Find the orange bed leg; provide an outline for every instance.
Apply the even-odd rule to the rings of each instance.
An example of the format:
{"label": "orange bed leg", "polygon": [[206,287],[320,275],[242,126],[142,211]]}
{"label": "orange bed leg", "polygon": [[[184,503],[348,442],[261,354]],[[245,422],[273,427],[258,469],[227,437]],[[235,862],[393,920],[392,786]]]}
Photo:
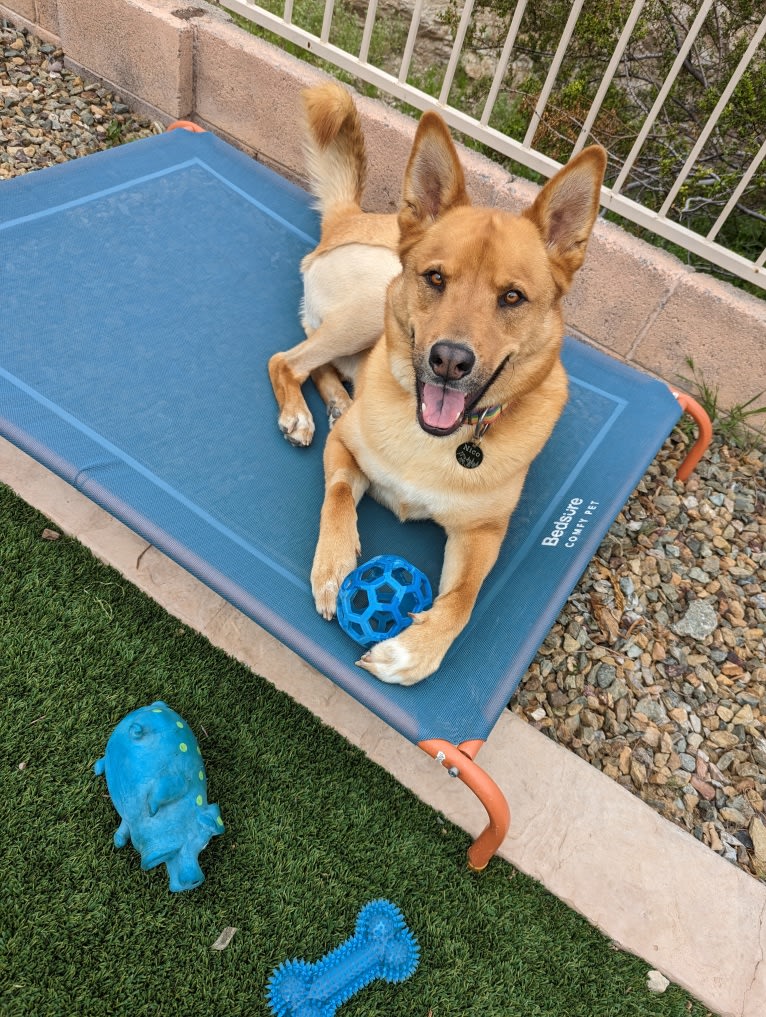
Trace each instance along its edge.
{"label": "orange bed leg", "polygon": [[168,125],[165,132],[177,129],[184,129],[196,133],[205,133],[205,129],[198,125],[190,121],[184,120],[177,120]]}
{"label": "orange bed leg", "polygon": [[677,479],[683,482],[687,480],[708,447],[712,438],[712,426],[709,416],[702,406],[694,398],[683,392],[671,389],[674,396],[678,401],[685,412],[689,414],[697,425],[698,433],[697,439],[687,454],[677,472]]}
{"label": "orange bed leg", "polygon": [[474,757],[484,742],[479,740],[462,743],[458,746],[441,739],[430,739],[419,743],[421,748],[445,767],[452,776],[456,776],[475,793],[487,811],[489,822],[487,826],[471,845],[467,851],[468,867],[473,871],[482,871],[497,851],[508,831],[511,819],[509,806],[503,793],[489,775],[474,762]]}

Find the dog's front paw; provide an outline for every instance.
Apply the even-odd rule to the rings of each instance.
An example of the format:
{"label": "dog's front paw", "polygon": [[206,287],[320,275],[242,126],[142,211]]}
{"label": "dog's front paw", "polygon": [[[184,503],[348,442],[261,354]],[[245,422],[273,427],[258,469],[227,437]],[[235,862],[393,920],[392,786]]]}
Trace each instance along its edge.
{"label": "dog's front paw", "polygon": [[324,618],[329,621],[335,616],[336,612],[338,592],[343,578],[333,574],[326,577],[322,575],[316,575],[312,572],[311,586],[317,612]]}
{"label": "dog's front paw", "polygon": [[314,561],[311,574],[311,585],[316,608],[319,614],[327,620],[331,620],[336,614],[338,593],[341,585],[346,576],[356,567],[357,557],[355,553],[349,556],[336,558],[317,554]]}
{"label": "dog's front paw", "polygon": [[[437,645],[429,639],[429,632],[422,623],[412,625],[399,636],[379,642],[369,649],[356,663],[383,682],[407,686],[415,684],[434,673],[440,665],[447,647],[440,641]],[[427,616],[422,614],[414,619],[416,623]]]}

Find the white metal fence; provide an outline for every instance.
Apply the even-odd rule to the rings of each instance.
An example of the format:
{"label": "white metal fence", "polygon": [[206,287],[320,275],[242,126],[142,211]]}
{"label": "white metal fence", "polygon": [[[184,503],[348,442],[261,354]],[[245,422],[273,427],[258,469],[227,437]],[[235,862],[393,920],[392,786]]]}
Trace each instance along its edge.
{"label": "white metal fence", "polygon": [[[732,0],[669,0],[675,56],[651,89],[644,86],[625,60],[632,46],[635,60],[658,62],[641,21],[651,0],[612,2],[613,50],[600,62],[600,79],[594,81],[592,66],[585,72],[582,41],[579,60],[572,57],[579,20],[595,8],[588,0],[559,0],[563,23],[558,42],[542,55],[542,67],[527,90],[514,79],[513,59],[530,48],[525,26],[536,1],[445,3],[447,45],[437,74],[431,73],[427,87],[413,69],[413,58],[424,28],[424,0],[407,0],[395,6],[376,0],[356,6],[359,31],[352,46],[336,40],[336,21],[350,16],[345,0],[316,0],[313,26],[306,4],[272,0],[277,12],[245,0],[221,0],[224,7],[311,54],[421,111],[437,110],[454,129],[547,178],[590,140],[603,141],[598,132],[599,118],[605,116],[607,96],[640,95],[640,118],[617,148],[609,143],[611,173],[602,194],[603,207],[735,276],[766,290],[766,139],[766,107],[759,103],[758,87],[766,88],[766,61],[763,53],[766,19],[734,27],[722,15],[732,15]],[[557,133],[554,155],[545,149],[545,129],[561,110],[558,96],[579,74],[588,75],[577,115],[566,110],[567,131]],[[372,62],[371,42],[382,21],[403,13],[409,20],[401,53]],[[731,100],[740,82],[754,94],[756,120],[745,139],[731,136]],[[456,86],[468,51],[482,46],[486,87],[472,86],[468,104]],[[527,124],[510,132],[491,125],[496,111],[509,94],[524,98]],[[660,152],[647,155],[673,103],[686,106],[684,131],[674,130]],[[709,74],[712,23],[719,45],[730,56],[726,81]],[[683,104],[674,93],[681,75],[692,74],[700,81],[700,100],[686,94]],[[750,243],[745,253],[727,229],[739,215]],[[727,165],[723,191],[721,171],[705,153],[713,140]],[[647,186],[647,165],[660,163],[665,153],[665,178]],[[684,215],[704,209],[707,221],[684,225]],[[739,160],[732,174],[726,146]],[[487,44],[488,26],[494,31],[494,47]],[[704,189],[712,183],[716,185],[711,197]],[[673,178],[668,179],[667,163],[672,165]],[[641,201],[629,195],[639,191]]]}

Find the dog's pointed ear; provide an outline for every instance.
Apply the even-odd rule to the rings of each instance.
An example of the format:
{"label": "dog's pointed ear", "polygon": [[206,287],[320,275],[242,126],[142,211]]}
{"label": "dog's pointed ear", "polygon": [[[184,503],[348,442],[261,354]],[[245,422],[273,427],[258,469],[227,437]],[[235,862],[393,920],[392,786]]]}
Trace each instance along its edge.
{"label": "dog's pointed ear", "polygon": [[427,111],[420,120],[405,173],[401,208],[398,216],[402,250],[406,249],[419,238],[423,231],[448,210],[457,206],[470,204],[466,191],[463,171],[453,142],[446,124],[438,114]]}
{"label": "dog's pointed ear", "polygon": [[552,258],[564,272],[566,286],[584,261],[587,245],[600,205],[600,192],[607,161],[606,151],[600,146],[594,145],[584,150],[546,183],[534,202],[523,214],[534,222],[541,234]]}

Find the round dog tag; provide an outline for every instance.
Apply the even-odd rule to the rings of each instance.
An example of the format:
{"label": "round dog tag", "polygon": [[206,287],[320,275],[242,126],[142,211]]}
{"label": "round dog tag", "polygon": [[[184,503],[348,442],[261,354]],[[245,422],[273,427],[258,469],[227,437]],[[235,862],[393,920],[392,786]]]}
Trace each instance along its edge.
{"label": "round dog tag", "polygon": [[456,450],[456,458],[458,463],[463,467],[467,469],[473,469],[479,466],[483,460],[483,453],[479,445],[473,442],[466,442],[459,445]]}

